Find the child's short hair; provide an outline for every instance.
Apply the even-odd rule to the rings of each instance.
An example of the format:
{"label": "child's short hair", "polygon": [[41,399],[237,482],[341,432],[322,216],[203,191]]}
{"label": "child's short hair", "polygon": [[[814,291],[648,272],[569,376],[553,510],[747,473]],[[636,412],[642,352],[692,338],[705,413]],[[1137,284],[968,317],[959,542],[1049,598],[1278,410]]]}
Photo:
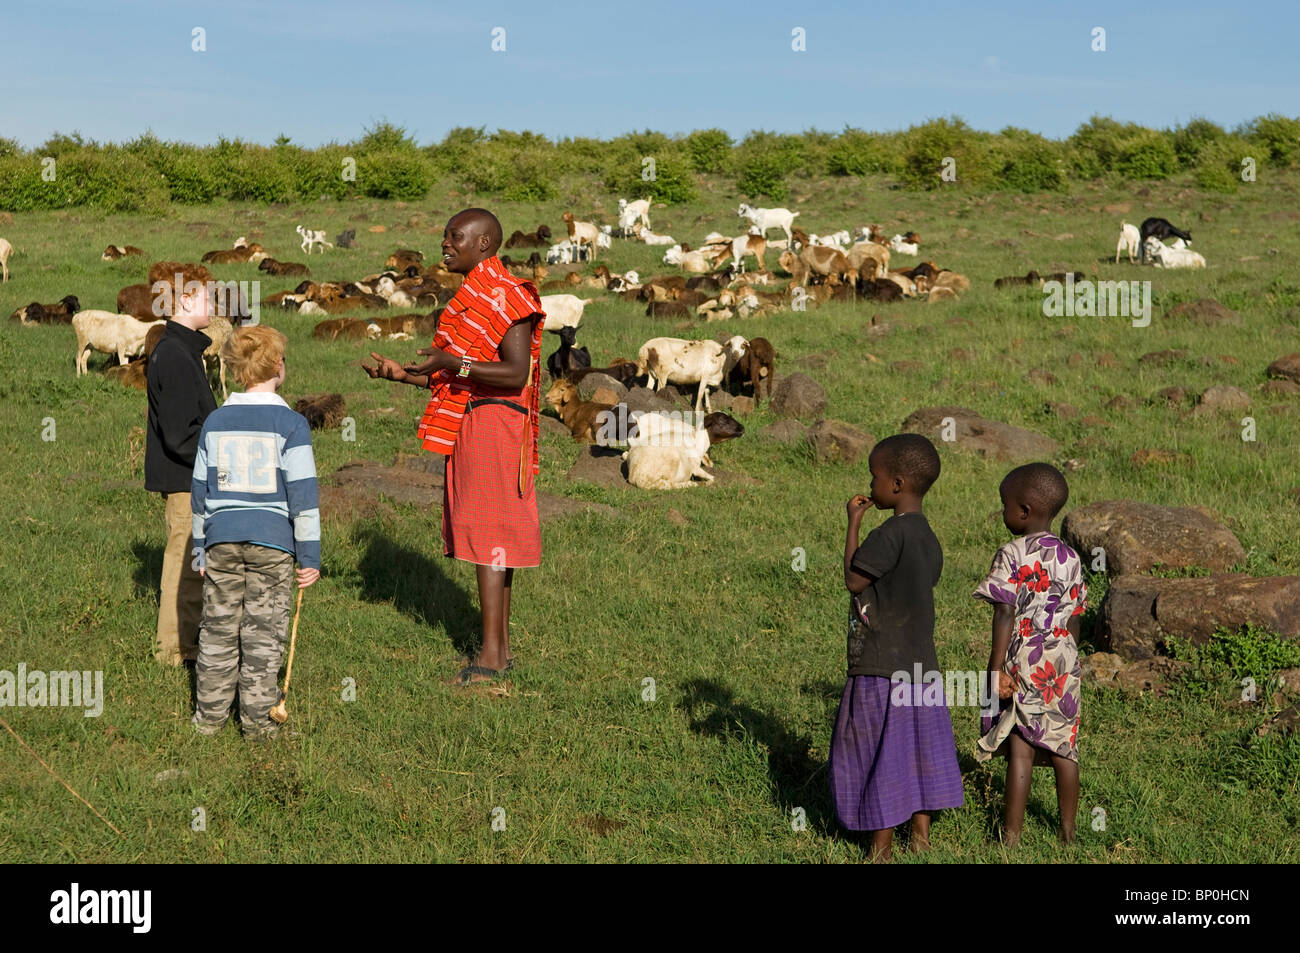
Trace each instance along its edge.
{"label": "child's short hair", "polygon": [[274,378],[278,370],[278,366],[286,351],[287,339],[283,333],[266,325],[254,325],[234,329],[223,346],[223,356],[242,386],[246,389]]}
{"label": "child's short hair", "polygon": [[1032,506],[1054,517],[1066,504],[1069,494],[1068,485],[1063,474],[1054,466],[1044,463],[1032,463],[1015,468],[1004,477],[1000,488],[1009,494],[1014,493],[1020,495]]}
{"label": "child's short hair", "polygon": [[939,455],[933,444],[923,435],[911,433],[890,436],[878,442],[871,452],[891,474],[907,477],[914,492],[923,496],[939,477],[941,466]]}

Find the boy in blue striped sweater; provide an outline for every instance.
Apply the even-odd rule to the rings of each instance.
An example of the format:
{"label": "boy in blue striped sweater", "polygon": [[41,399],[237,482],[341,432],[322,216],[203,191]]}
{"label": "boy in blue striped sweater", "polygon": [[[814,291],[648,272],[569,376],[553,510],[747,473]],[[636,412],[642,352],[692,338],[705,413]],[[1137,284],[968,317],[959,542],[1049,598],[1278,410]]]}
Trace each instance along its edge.
{"label": "boy in blue striped sweater", "polygon": [[285,335],[271,328],[259,325],[235,329],[225,345],[224,358],[246,391],[230,395],[225,404],[207,417],[200,434],[191,488],[194,545],[202,552],[199,572],[205,577],[197,669],[195,731],[209,736],[225,725],[238,688],[241,727],[247,737],[271,736],[278,727],[268,714],[278,700],[277,676],[287,634],[296,556],[298,586],[304,588],[318,580],[321,554],[317,480],[308,422],[276,393],[285,378]]}

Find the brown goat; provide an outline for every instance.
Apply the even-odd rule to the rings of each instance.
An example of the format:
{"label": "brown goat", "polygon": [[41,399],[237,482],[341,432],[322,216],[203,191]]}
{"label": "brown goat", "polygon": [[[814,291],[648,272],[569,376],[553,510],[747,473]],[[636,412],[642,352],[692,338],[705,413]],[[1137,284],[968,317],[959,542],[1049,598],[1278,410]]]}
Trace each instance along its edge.
{"label": "brown goat", "polygon": [[546,395],[546,400],[556,411],[573,436],[574,440],[590,444],[596,443],[598,433],[601,427],[600,413],[613,410],[614,405],[581,400],[577,387],[568,380],[560,379],[551,386]]}

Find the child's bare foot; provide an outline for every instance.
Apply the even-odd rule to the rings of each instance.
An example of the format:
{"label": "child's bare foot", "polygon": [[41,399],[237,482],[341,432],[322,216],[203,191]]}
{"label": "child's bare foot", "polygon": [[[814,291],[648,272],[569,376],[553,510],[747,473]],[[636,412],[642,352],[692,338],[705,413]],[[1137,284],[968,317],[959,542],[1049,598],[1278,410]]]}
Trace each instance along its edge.
{"label": "child's bare foot", "polygon": [[1021,831],[1008,831],[1004,830],[1002,834],[1002,845],[1009,848],[1016,848],[1020,846],[1021,838]]}
{"label": "child's bare foot", "polygon": [[1074,826],[1064,826],[1063,824],[1059,835],[1060,841],[1062,845],[1070,845],[1074,843],[1075,839],[1075,830]]}
{"label": "child's bare foot", "polygon": [[909,849],[911,853],[921,853],[929,851],[932,848],[928,837],[920,837],[913,835],[909,844]]}

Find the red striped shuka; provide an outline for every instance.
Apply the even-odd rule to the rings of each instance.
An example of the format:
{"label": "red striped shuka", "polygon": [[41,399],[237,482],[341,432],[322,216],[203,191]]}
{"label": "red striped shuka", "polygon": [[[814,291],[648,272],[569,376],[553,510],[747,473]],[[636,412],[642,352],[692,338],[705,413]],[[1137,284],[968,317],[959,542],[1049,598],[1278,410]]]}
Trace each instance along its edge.
{"label": "red striped shuka", "polygon": [[[431,375],[431,398],[418,430],[424,447],[446,455],[442,524],[444,556],[501,569],[540,566],[541,538],[534,477],[538,468],[537,443],[539,408],[541,334],[545,318],[534,286],[508,273],[494,256],[472,270],[443,313],[434,345],[454,354],[487,361],[496,360],[501,340],[512,323],[532,318],[530,372],[523,388],[499,388],[459,377],[454,370]],[[468,405],[486,397],[515,404],[519,410],[496,403]]]}

